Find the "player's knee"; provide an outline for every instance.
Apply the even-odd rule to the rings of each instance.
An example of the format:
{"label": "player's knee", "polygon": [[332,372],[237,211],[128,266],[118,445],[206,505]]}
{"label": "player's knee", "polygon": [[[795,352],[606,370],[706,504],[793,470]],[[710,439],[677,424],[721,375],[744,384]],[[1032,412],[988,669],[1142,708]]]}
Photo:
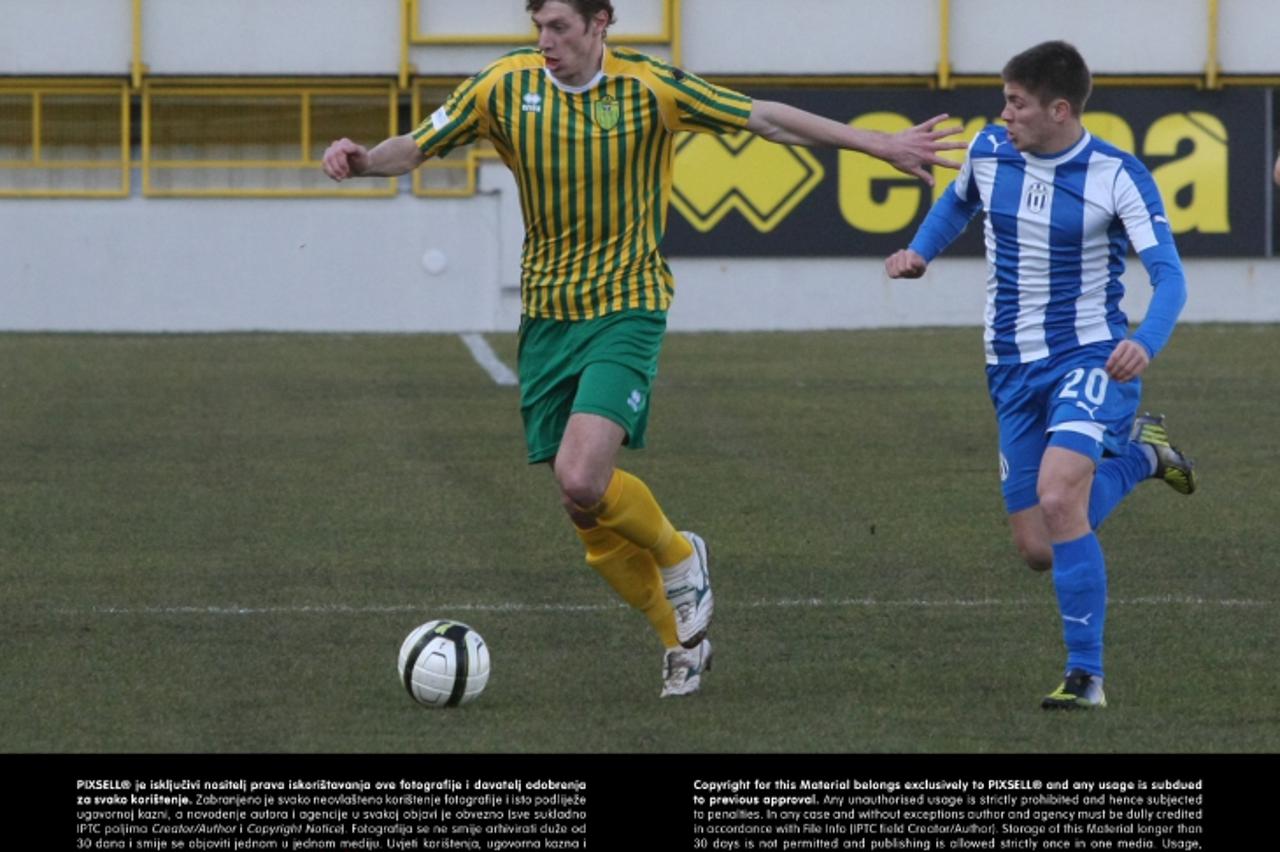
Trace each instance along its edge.
{"label": "player's knee", "polygon": [[603,498],[608,484],[607,478],[603,478],[588,469],[576,467],[572,465],[558,465],[556,469],[556,477],[561,493],[562,503],[567,511],[574,513],[597,506]]}
{"label": "player's knee", "polygon": [[572,481],[560,483],[561,504],[571,516],[587,518],[591,513],[585,510],[591,509],[600,503],[602,493],[592,489],[589,485]]}
{"label": "player's knee", "polygon": [[1067,489],[1049,486],[1041,488],[1038,494],[1039,504],[1042,510],[1046,526],[1051,535],[1057,531],[1072,527],[1085,508],[1080,506],[1071,491]]}

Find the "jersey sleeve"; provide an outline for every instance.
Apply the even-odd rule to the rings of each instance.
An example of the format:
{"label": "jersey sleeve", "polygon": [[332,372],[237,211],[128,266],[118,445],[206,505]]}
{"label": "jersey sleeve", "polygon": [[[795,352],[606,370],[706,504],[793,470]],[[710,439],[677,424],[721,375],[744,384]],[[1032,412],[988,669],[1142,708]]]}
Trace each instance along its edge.
{"label": "jersey sleeve", "polygon": [[752,111],[752,98],[728,88],[710,83],[691,73],[669,66],[661,66],[651,74],[652,87],[659,100],[659,106],[664,122],[669,130],[720,133],[731,133],[745,128]]}
{"label": "jersey sleeve", "polygon": [[943,193],[931,209],[909,245],[910,249],[929,262],[937,256],[958,237],[981,208],[981,197],[974,180],[972,171],[973,147],[979,137],[970,146],[969,155],[961,166],[955,180]]}
{"label": "jersey sleeve", "polygon": [[443,105],[433,112],[412,131],[412,136],[420,151],[427,157],[444,157],[455,148],[473,142],[488,130],[487,101],[497,74],[497,62],[462,83],[452,92]]}
{"label": "jersey sleeve", "polygon": [[1137,159],[1131,159],[1117,174],[1114,191],[1116,211],[1134,248],[1149,274],[1154,291],[1146,316],[1133,335],[1133,339],[1143,345],[1154,358],[1168,341],[1187,298],[1186,278],[1159,192],[1151,175]]}

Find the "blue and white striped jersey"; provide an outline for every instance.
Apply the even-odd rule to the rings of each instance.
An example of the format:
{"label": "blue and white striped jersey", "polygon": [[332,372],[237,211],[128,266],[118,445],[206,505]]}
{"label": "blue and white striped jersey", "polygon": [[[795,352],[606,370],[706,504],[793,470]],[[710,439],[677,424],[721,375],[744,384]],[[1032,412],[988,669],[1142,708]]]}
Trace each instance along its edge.
{"label": "blue and white striped jersey", "polygon": [[1003,126],[989,125],[974,139],[953,186],[939,199],[910,246],[929,262],[958,235],[980,208],[986,211],[985,242],[988,269],[985,343],[988,364],[1027,363],[1095,342],[1126,337],[1129,322],[1121,307],[1126,252],[1131,243],[1151,274],[1156,293],[1146,320],[1134,336],[1154,356],[1167,340],[1186,297],[1185,279],[1159,192],[1149,172],[1137,158],[1085,133],[1079,142],[1057,156],[1041,157],[1015,150]]}

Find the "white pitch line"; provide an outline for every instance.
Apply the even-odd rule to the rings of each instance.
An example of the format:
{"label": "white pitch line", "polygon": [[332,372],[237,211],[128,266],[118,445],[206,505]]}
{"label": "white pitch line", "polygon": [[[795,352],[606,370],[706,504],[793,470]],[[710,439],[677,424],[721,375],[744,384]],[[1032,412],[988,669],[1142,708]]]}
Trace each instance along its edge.
{"label": "white pitch line", "polygon": [[[812,599],[786,599],[770,601],[762,601],[746,604],[748,608],[821,607],[887,607],[910,608],[956,608],[1005,607],[1035,605],[1043,601],[1027,599],[942,599],[936,600],[922,599],[886,600],[871,598],[853,598],[832,600]],[[1245,607],[1269,607],[1272,603],[1268,601],[1241,599],[1211,599],[1189,596],[1148,596],[1144,597],[1110,599],[1107,604],[1124,606],[1133,605],[1167,605]]]}
{"label": "white pitch line", "polygon": [[[454,611],[535,612],[567,612],[600,611],[625,608],[625,604],[607,605],[576,605],[499,603],[494,604],[422,605],[372,605],[366,606],[320,605],[268,606],[264,607],[230,606],[115,607],[95,607],[88,611],[94,614],[129,615],[183,615],[187,614],[210,615],[337,614],[374,614],[408,612],[420,612],[427,608]],[[58,614],[82,614],[82,610],[60,609]]]}
{"label": "white pitch line", "polygon": [[[532,604],[516,602],[503,603],[415,604],[353,606],[344,605],[236,606],[102,607],[95,607],[88,611],[93,614],[116,615],[226,615],[237,616],[291,614],[351,615],[433,611],[448,612],[603,612],[626,609],[626,604]],[[923,599],[884,600],[871,598],[823,599],[822,598],[761,600],[738,604],[743,609],[830,608],[935,608],[958,609],[1018,607],[1049,603],[1027,599]],[[1274,602],[1248,599],[1209,599],[1192,596],[1161,596],[1112,599],[1108,604],[1120,606],[1180,606],[1236,608],[1270,608]],[[60,609],[59,614],[83,614],[84,610]]]}
{"label": "white pitch line", "polygon": [[518,384],[517,378],[513,371],[501,361],[481,334],[472,333],[459,335],[461,339],[468,348],[476,361],[490,376],[495,383],[500,386],[514,386]]}

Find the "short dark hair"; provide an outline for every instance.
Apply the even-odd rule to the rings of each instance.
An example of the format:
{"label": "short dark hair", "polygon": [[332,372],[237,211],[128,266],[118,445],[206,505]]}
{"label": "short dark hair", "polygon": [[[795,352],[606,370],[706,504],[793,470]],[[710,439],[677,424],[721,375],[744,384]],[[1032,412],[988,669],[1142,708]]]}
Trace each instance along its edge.
{"label": "short dark hair", "polygon": [[1092,78],[1084,59],[1074,46],[1064,41],[1048,41],[1035,46],[1011,58],[1002,71],[1003,82],[1019,84],[1046,106],[1057,98],[1065,99],[1077,115],[1081,114],[1092,89]]}
{"label": "short dark hair", "polygon": [[[612,25],[615,21],[615,15],[612,0],[561,0],[573,7],[584,20],[589,22],[598,13],[603,11],[608,13],[608,24]],[[527,0],[526,9],[529,13],[538,13],[549,0]]]}

